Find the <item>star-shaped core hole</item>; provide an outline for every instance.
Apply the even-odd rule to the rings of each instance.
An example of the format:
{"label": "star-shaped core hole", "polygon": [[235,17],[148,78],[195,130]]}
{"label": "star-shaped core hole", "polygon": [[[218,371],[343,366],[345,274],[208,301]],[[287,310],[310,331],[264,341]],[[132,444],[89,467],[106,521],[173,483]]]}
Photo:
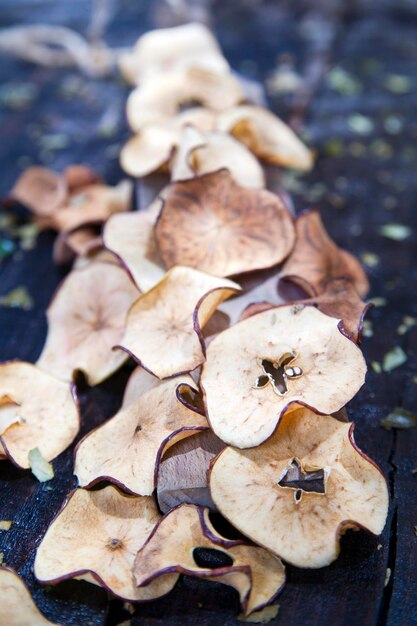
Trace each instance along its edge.
{"label": "star-shaped core hole", "polygon": [[256,381],[255,388],[260,389],[265,388],[268,384],[272,385],[274,392],[281,396],[286,394],[288,391],[287,380],[292,379],[299,378],[303,373],[302,369],[298,366],[289,366],[298,356],[293,352],[285,352],[277,362],[266,359],[260,359],[259,364],[263,371],[263,375],[259,376]]}
{"label": "star-shaped core hole", "polygon": [[324,469],[318,469],[310,470],[303,468],[300,462],[294,458],[288,466],[278,483],[282,487],[294,490],[294,497],[296,502],[300,502],[303,492],[312,493],[325,494],[325,481],[326,475]]}

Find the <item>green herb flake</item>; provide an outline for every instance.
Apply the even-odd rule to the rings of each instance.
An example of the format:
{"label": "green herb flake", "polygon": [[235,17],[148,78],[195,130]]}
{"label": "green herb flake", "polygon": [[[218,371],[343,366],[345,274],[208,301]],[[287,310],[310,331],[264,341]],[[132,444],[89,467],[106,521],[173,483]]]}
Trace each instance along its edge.
{"label": "green herb flake", "polygon": [[383,360],[382,367],[384,372],[389,372],[399,367],[404,364],[407,360],[407,356],[403,349],[399,346],[396,346],[384,355]]}
{"label": "green herb flake", "polygon": [[369,303],[373,304],[373,306],[378,307],[382,307],[387,305],[388,303],[387,299],[383,297],[376,297],[369,299]]}
{"label": "green herb flake", "polygon": [[0,565],[3,566],[5,565],[4,560],[4,552],[0,552]]}
{"label": "green herb flake", "polygon": [[12,521],[8,520],[0,520],[0,531],[5,531],[10,530],[10,529],[12,525]]}
{"label": "green herb flake", "polygon": [[409,316],[404,316],[403,319],[402,324],[398,326],[397,330],[397,334],[402,335],[406,334],[411,328],[417,325],[417,318],[416,318]]}
{"label": "green herb flake", "polygon": [[358,79],[341,67],[335,67],[327,74],[327,82],[330,88],[342,95],[349,96],[359,94],[362,90],[362,85]]}
{"label": "green herb flake", "polygon": [[365,252],[361,254],[361,259],[363,263],[367,266],[371,268],[375,267],[379,264],[380,260],[380,258],[378,255],[371,252]]}
{"label": "green herb flake", "polygon": [[393,429],[406,429],[413,428],[417,427],[417,415],[403,408],[396,407],[388,416],[381,420],[381,424],[384,428],[388,430]]}
{"label": "green herb flake", "polygon": [[374,129],[374,123],[370,118],[359,113],[354,113],[348,117],[348,124],[351,129],[356,133],[362,135],[369,135]]}
{"label": "green herb flake", "polygon": [[0,297],[0,306],[11,308],[18,308],[22,309],[26,311],[33,308],[33,300],[29,293],[25,287],[17,287],[6,294]]}
{"label": "green herb flake", "polygon": [[395,74],[390,74],[385,78],[384,85],[385,89],[392,93],[399,94],[405,94],[410,92],[412,86],[411,81],[407,76]]}
{"label": "green herb flake", "polygon": [[364,337],[372,337],[374,333],[373,332],[373,326],[371,321],[369,320],[364,320],[363,324],[363,328],[362,333]]}
{"label": "green herb flake", "polygon": [[28,83],[20,82],[21,83],[11,82],[3,85],[0,89],[0,106],[10,109],[20,111],[29,108],[37,97],[39,92],[38,88],[35,84],[27,82]]}
{"label": "green herb flake", "polygon": [[331,138],[323,144],[323,150],[324,154],[330,157],[337,158],[343,156],[344,152],[344,145],[342,140],[337,138]]}
{"label": "green herb flake", "polygon": [[372,361],[371,363],[371,367],[374,372],[378,374],[380,374],[382,371],[382,367],[380,363],[376,361]]}
{"label": "green herb flake", "polygon": [[408,226],[403,224],[395,223],[389,223],[384,225],[379,228],[379,234],[389,239],[396,241],[400,241],[404,240],[409,237],[412,233],[412,229]]}
{"label": "green herb flake", "polygon": [[45,460],[40,451],[39,448],[34,448],[29,451],[28,458],[30,467],[32,472],[39,482],[45,482],[50,480],[54,478],[54,472],[52,464]]}
{"label": "green herb flake", "polygon": [[15,233],[20,240],[20,247],[24,250],[31,250],[36,246],[37,238],[39,234],[40,230],[38,225],[34,223],[28,223],[15,229]]}
{"label": "green herb flake", "polygon": [[390,115],[385,118],[384,123],[384,128],[387,133],[394,135],[398,134],[402,131],[404,127],[404,123],[402,119],[398,116],[394,115]]}
{"label": "green herb flake", "polygon": [[272,604],[274,605],[269,605],[259,610],[252,613],[248,616],[246,616],[242,613],[238,615],[238,621],[249,623],[262,624],[267,624],[278,615],[280,604]]}

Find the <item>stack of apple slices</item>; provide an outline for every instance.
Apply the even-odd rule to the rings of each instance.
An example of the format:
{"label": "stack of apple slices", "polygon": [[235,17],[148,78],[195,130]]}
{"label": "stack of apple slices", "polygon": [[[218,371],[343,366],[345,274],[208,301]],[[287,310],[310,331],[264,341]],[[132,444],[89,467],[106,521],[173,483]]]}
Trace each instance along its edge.
{"label": "stack of apple slices", "polygon": [[[69,495],[38,546],[34,572],[39,582],[53,585],[69,578],[85,579],[132,603],[154,600],[170,592],[181,574],[231,585],[238,593],[245,620],[271,620],[279,609],[272,603],[286,582],[283,561],[299,567],[320,568],[337,559],[340,535],[348,528],[362,528],[379,535],[384,527],[388,504],[387,484],[378,467],[356,447],[345,407],[365,382],[366,364],[358,344],[366,311],[367,278],[359,262],[330,239],[316,210],[294,218],[283,198],[266,189],[263,163],[302,169],[312,168],[312,154],[288,127],[268,110],[251,104],[239,80],[235,78],[211,33],[199,24],[146,33],[121,63],[122,74],[135,85],[126,109],[134,135],[120,153],[125,172],[139,178],[157,171],[167,174],[166,184],[147,209],[132,213],[120,199],[119,188],[103,187],[85,167],[69,170],[77,180],[42,169],[25,173],[10,194],[39,216],[48,205],[47,224],[66,234],[65,246],[78,258],[48,308],[48,335],[37,365],[18,363],[0,365],[0,443],[2,456],[27,469],[31,450],[37,449],[48,463],[73,442],[78,430],[77,408],[71,397],[75,373],[82,370],[90,385],[101,383],[131,358],[138,364],[126,387],[120,410],[76,445],[75,472],[80,487]],[[16,597],[28,594],[11,575],[0,577],[17,588]],[[88,231],[92,222],[104,224],[102,238]],[[235,528],[232,536],[225,532],[226,520]],[[91,490],[103,481],[113,484]]]}

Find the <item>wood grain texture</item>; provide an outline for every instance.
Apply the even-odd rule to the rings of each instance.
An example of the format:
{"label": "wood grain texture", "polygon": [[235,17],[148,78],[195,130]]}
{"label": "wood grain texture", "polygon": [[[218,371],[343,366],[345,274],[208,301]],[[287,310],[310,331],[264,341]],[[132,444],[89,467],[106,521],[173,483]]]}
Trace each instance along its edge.
{"label": "wood grain texture", "polygon": [[[414,286],[417,282],[416,234],[401,242],[389,242],[377,233],[384,223],[397,222],[416,226],[417,165],[415,108],[417,103],[417,8],[414,2],[372,1],[315,3],[313,13],[309,2],[198,2],[184,13],[159,0],[154,2],[119,0],[106,36],[111,45],[127,45],[151,25],[165,26],[194,17],[208,17],[233,68],[263,83],[281,54],[291,55],[304,78],[300,92],[294,95],[269,94],[271,107],[285,119],[306,120],[306,131],[319,156],[314,171],[303,178],[283,177],[298,212],[311,205],[319,207],[327,230],[338,245],[357,255],[369,252],[379,255],[379,264],[369,269],[372,295],[387,298],[387,304],[370,312],[375,334],[362,343],[368,361],[379,361],[394,345],[401,345],[408,355],[408,363],[388,374],[369,372],[366,385],[350,406],[350,417],[357,422],[355,434],[359,446],[380,464],[389,481],[392,496],[390,518],[381,539],[350,531],[343,539],[341,557],[327,569],[312,571],[288,568],[288,583],[279,600],[281,610],[272,624],[298,626],[409,626],[417,623],[416,540],[413,526],[417,524],[416,477],[410,470],[416,467],[417,431],[384,431],[379,422],[395,405],[416,410],[416,327],[403,337],[396,333],[404,315],[417,315]],[[16,568],[27,581],[40,608],[48,618],[70,626],[112,626],[130,618],[133,626],[195,626],[237,626],[238,599],[234,591],[222,586],[184,578],[168,597],[154,604],[139,606],[132,618],[116,600],[109,603],[104,592],[85,583],[66,583],[53,589],[42,589],[33,581],[32,566],[35,549],[48,524],[73,485],[72,454],[70,449],[54,462],[56,478],[49,484],[39,485],[32,476],[5,463],[0,464],[0,519],[13,519],[12,530],[0,532],[0,547],[6,563]],[[123,114],[127,90],[116,80],[91,81],[71,71],[41,69],[2,57],[0,81],[35,84],[35,96],[28,106],[18,109],[7,104],[4,90],[0,95],[0,120],[2,128],[0,196],[5,194],[26,164],[37,163],[61,169],[72,162],[86,162],[113,184],[121,177],[116,154],[128,134]],[[0,308],[0,358],[37,359],[46,333],[45,309],[62,275],[51,261],[53,236],[47,232],[40,237],[36,248],[4,262],[0,270],[0,296],[24,284],[35,301],[31,311]],[[0,9],[1,26],[46,20],[86,31],[91,4],[76,0],[70,3],[6,0]],[[82,434],[117,411],[128,372],[124,370],[102,385],[83,393]],[[361,88],[348,96],[321,79],[328,58],[358,79]],[[392,75],[405,76],[410,85],[402,95],[386,88]],[[356,133],[353,115],[359,113],[374,121],[369,134]],[[64,135],[65,149],[50,149],[43,136]],[[114,134],[103,131],[109,120],[116,120]],[[392,570],[390,582],[384,587],[387,566]],[[137,199],[150,198],[145,189]]]}

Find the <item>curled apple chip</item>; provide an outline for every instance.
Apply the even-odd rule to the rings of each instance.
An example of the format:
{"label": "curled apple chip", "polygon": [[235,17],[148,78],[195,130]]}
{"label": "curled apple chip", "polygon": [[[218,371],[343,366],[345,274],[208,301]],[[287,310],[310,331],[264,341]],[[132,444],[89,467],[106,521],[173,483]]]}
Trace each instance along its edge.
{"label": "curled apple chip", "polygon": [[151,76],[180,68],[203,68],[219,73],[227,73],[230,68],[220,49],[216,39],[208,28],[202,24],[194,22],[171,28],[158,29],[146,33],[139,38],[132,51],[122,54],[119,61],[120,70],[124,78],[133,85],[139,84],[142,80]]}
{"label": "curled apple chip", "polygon": [[192,371],[205,360],[205,348],[202,336],[202,329],[221,302],[240,290],[240,286],[229,280],[210,275],[188,267],[176,266],[171,269],[157,285],[139,297],[130,309],[127,318],[125,333],[118,346],[154,375],[160,378],[166,378],[180,373]]}
{"label": "curled apple chip", "polygon": [[160,517],[153,497],[135,497],[124,494],[112,485],[93,492],[78,488],[70,494],[61,510],[50,525],[37,551],[34,566],[35,577],[42,583],[56,584],[69,578],[83,579],[103,587],[120,598],[131,601],[147,601],[163,596],[173,588],[178,578],[177,573],[169,574],[145,587],[138,589],[133,581],[132,570],[135,556],[146,540]]}
{"label": "curled apple chip", "polygon": [[132,185],[130,181],[124,180],[114,187],[98,183],[85,186],[71,193],[65,203],[55,211],[46,225],[60,231],[70,232],[86,224],[103,222],[114,213],[128,210],[130,204],[132,189]]}
{"label": "curled apple chip", "polygon": [[340,422],[329,416],[320,416],[306,408],[300,408],[283,416],[273,437],[259,447],[249,450],[226,449],[217,457],[210,471],[210,487],[212,498],[223,515],[245,535],[297,567],[316,568],[326,566],[338,557],[339,550],[339,537],[348,528],[364,528],[377,535],[383,531],[387,514],[388,494],[386,482],[379,468],[356,447],[353,436],[353,424]]}
{"label": "curled apple chip", "polygon": [[50,621],[44,617],[35,604],[29,590],[23,581],[15,571],[5,566],[0,567],[0,595],[1,599],[0,606],[0,623],[6,626],[42,626],[60,626]]}
{"label": "curled apple chip", "polygon": [[166,169],[173,152],[180,142],[182,130],[185,126],[190,125],[201,131],[209,131],[214,129],[215,121],[215,113],[203,107],[193,107],[181,112],[173,118],[165,121],[147,124],[125,144],[121,151],[120,158],[121,165],[125,172],[136,177],[142,177],[160,169]]}
{"label": "curled apple chip", "polygon": [[[341,278],[337,279],[335,277],[328,282],[323,293],[306,299],[294,301],[295,305],[315,305],[321,311],[327,315],[341,320],[340,330],[355,342],[359,344],[363,328],[365,315],[371,307],[373,303],[366,303],[361,299],[353,285],[349,279]],[[267,296],[266,300],[258,301],[250,298],[251,293],[245,294],[247,302],[250,299],[250,304],[245,308],[241,307],[240,320],[243,320],[263,311],[271,309],[275,307],[273,290],[269,295],[266,291],[259,291]],[[235,309],[239,304],[239,300],[245,301],[243,296],[236,301]],[[227,303],[222,308],[229,313]],[[274,276],[275,284],[278,279]],[[266,280],[265,287],[269,284]],[[267,300],[271,296],[270,302]]]}
{"label": "curled apple chip", "polygon": [[221,113],[218,118],[217,125],[218,129],[231,134],[245,145],[262,160],[276,165],[303,170],[310,170],[313,166],[313,156],[311,152],[288,126],[270,111],[262,107],[249,105],[241,105],[227,110]]}
{"label": "curled apple chip", "polygon": [[264,189],[252,189],[239,186],[227,170],[221,170],[189,180],[172,183],[168,189],[164,203],[155,228],[156,238],[163,261],[168,268],[176,264],[187,265],[218,276],[227,276],[269,267],[278,264],[286,258],[294,245],[295,235],[292,218],[288,210],[278,196]]}
{"label": "curled apple chip", "polygon": [[107,249],[117,256],[126,268],[140,291],[145,292],[152,288],[162,279],[166,272],[156,244],[154,233],[154,227],[161,205],[161,200],[157,199],[146,210],[120,213],[111,217],[105,225],[103,233],[103,241]]}
{"label": "curled apple chip", "polygon": [[282,561],[262,548],[246,545],[239,541],[228,540],[218,534],[209,521],[208,510],[191,505],[184,504],[168,512],[157,524],[152,533],[137,554],[134,566],[134,575],[139,588],[169,573],[176,572],[230,585],[238,591],[245,615],[261,609],[275,598],[285,582],[285,571]]}
{"label": "curled apple chip", "polygon": [[141,367],[137,366],[130,376],[124,392],[123,398],[122,409],[126,408],[130,405],[135,404],[140,396],[159,385],[161,381]]}
{"label": "curled apple chip", "polygon": [[102,237],[97,231],[97,227],[92,225],[86,226],[84,225],[70,232],[63,232],[59,233],[54,242],[53,253],[53,259],[56,264],[61,265],[71,263],[77,256],[86,257],[102,248],[103,244]]}
{"label": "curled apple chip", "polygon": [[[171,172],[171,180],[179,180],[211,173],[223,168],[228,170],[236,182],[244,187],[260,188],[265,187],[265,177],[262,167],[254,155],[241,143],[226,133],[217,132],[199,133],[192,127],[186,127],[183,131],[182,141],[180,142]],[[189,134],[193,135],[190,140]]]}
{"label": "curled apple chip", "polygon": [[28,452],[37,447],[47,461],[54,459],[70,445],[77,435],[79,428],[79,413],[72,391],[71,386],[42,371],[32,364],[16,361],[0,364],[0,441],[7,455],[14,464],[26,469],[30,467]]}
{"label": "curled apple chip", "polygon": [[9,194],[7,199],[21,203],[29,209],[36,215],[40,217],[51,216],[59,207],[63,205],[67,197],[68,187],[65,177],[45,167],[37,166],[33,166],[26,169],[18,179]]}
{"label": "curled apple chip", "polygon": [[365,273],[360,263],[353,255],[338,247],[327,234],[318,211],[304,211],[295,221],[296,241],[293,251],[287,260],[280,275],[280,280],[293,283],[300,287],[311,296],[316,296],[326,291],[327,284],[333,279],[344,278],[350,280],[358,293],[361,297],[365,297],[369,289],[369,283]]}
{"label": "curled apple chip", "polygon": [[203,68],[185,68],[158,74],[149,78],[131,92],[127,101],[127,119],[132,130],[139,131],[147,124],[153,122],[163,122],[176,116],[182,105],[189,103],[198,104],[214,111],[220,111],[235,105],[244,99],[244,93],[238,80],[231,74],[219,74]]}
{"label": "curled apple chip", "polygon": [[[75,458],[75,473],[81,486],[90,486],[102,480],[111,480],[134,494],[151,495],[154,489],[158,464],[163,452],[177,441],[209,427],[205,417],[181,403],[177,398],[176,391],[178,385],[186,383],[194,388],[194,383],[190,376],[182,376],[164,381],[144,392],[142,385],[136,385],[129,395],[129,401],[125,400],[121,409],[115,416],[88,434],[78,445]],[[136,401],[132,398],[138,393]]]}
{"label": "curled apple chip", "polygon": [[200,382],[205,398],[206,411],[211,426],[217,436],[227,443],[240,448],[257,446],[271,436],[284,412],[293,403],[305,405],[325,414],[336,412],[350,400],[364,383],[366,370],[365,360],[359,348],[340,331],[337,320],[322,313],[312,306],[296,305],[278,307],[254,315],[224,331],[211,342],[207,349],[207,357],[202,369]]}
{"label": "curled apple chip", "polygon": [[62,283],[55,295],[47,311],[48,331],[45,345],[37,363],[39,368],[57,377],[68,381],[72,380],[74,371],[79,370],[83,371],[91,385],[95,385],[104,380],[118,369],[127,358],[119,351],[112,351],[113,346],[120,341],[123,334],[128,309],[138,296],[138,291],[122,268],[112,263],[96,261],[91,263],[85,267],[71,271]]}

